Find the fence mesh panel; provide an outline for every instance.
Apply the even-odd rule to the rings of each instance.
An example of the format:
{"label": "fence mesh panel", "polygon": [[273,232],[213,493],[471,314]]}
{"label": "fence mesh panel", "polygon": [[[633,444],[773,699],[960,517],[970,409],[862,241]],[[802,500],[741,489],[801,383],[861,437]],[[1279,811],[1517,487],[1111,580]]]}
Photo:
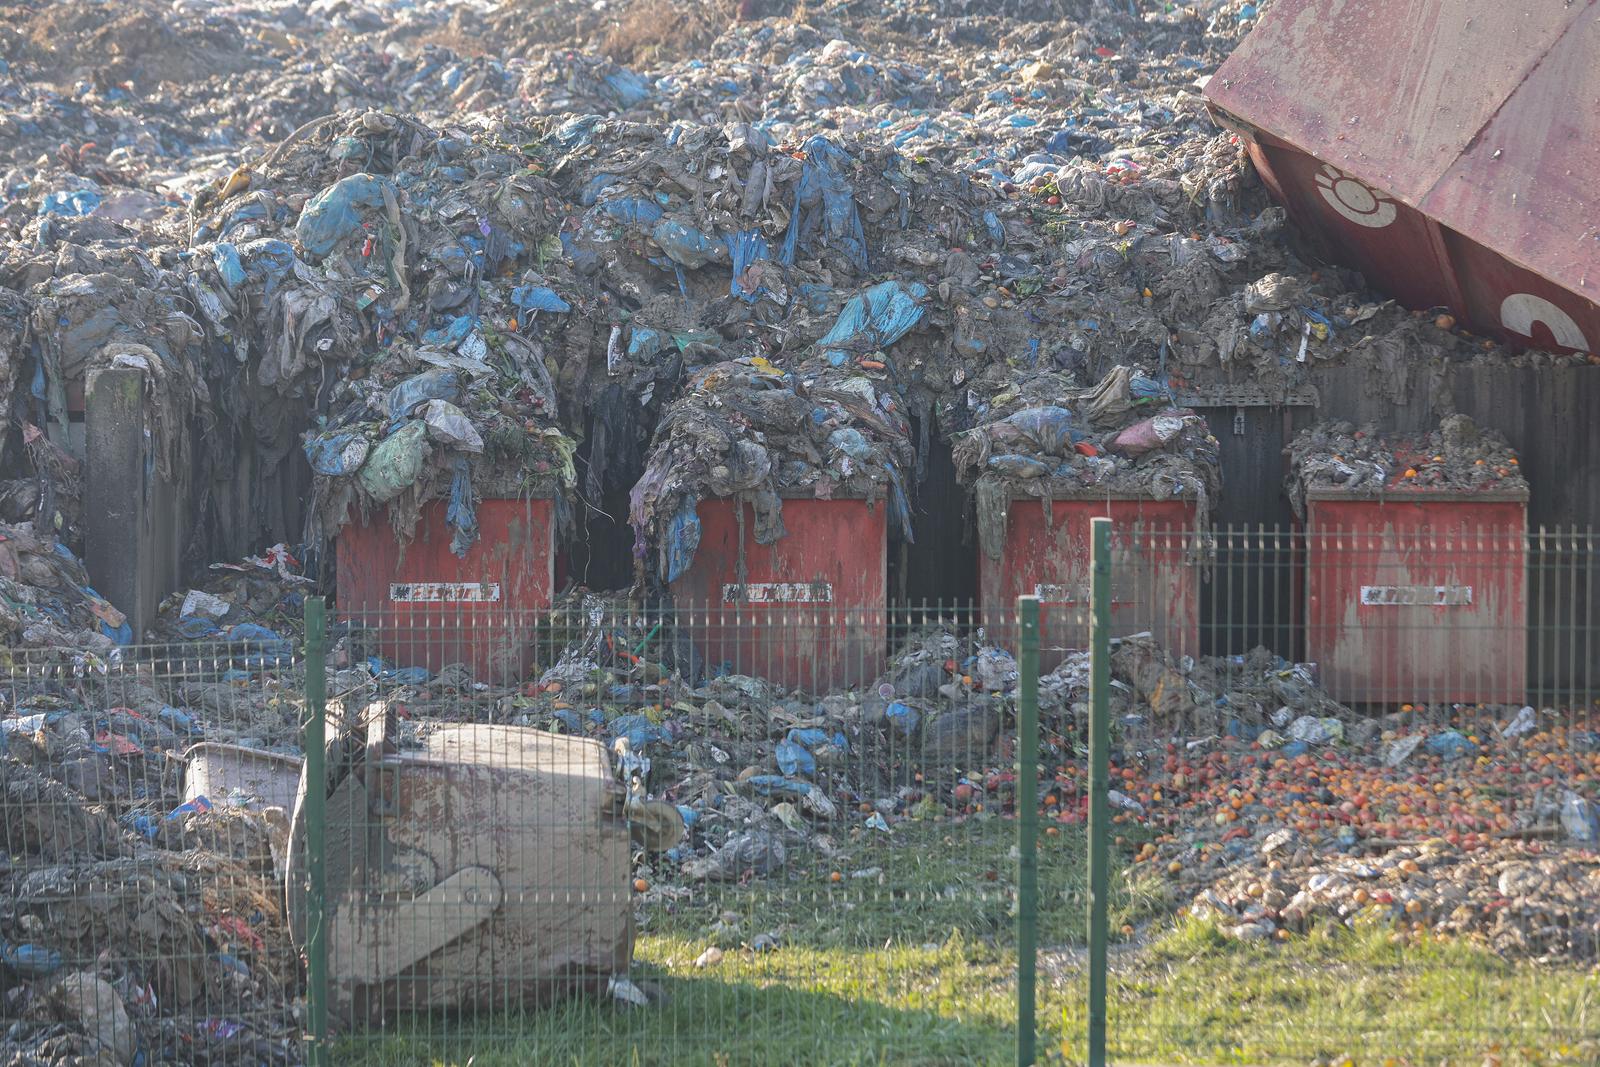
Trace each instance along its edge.
{"label": "fence mesh panel", "polygon": [[[1026,592],[1042,598],[1037,796],[1017,796],[1016,604],[847,605],[809,584],[734,590],[714,605],[571,593],[549,609],[512,611],[469,588],[329,609],[326,642],[310,649],[292,626],[224,631],[227,640],[89,652],[13,648],[5,681],[0,933],[7,1053],[19,1062],[292,1063],[307,1057],[306,935],[320,919],[327,959],[330,1063],[1011,1063],[1016,1035],[1017,810],[1039,811],[1040,1062],[1079,1058],[1085,1034],[1088,546],[1075,545]],[[1582,1062],[1595,1055],[1593,1001],[1600,913],[1591,605],[1596,544],[1588,531],[1136,530],[1117,533],[1112,584],[1110,1053],[1115,1062],[1439,1062]],[[324,663],[324,781],[302,783],[307,661]],[[327,898],[310,897],[305,839],[321,800]]]}

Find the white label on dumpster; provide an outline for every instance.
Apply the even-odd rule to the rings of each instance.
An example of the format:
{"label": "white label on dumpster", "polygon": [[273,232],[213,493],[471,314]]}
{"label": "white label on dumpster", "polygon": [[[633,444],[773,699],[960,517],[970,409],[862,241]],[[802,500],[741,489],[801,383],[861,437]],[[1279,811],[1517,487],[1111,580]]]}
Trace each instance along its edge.
{"label": "white label on dumpster", "polygon": [[833,591],[830,583],[820,582],[786,582],[737,584],[733,583],[724,584],[722,593],[723,603],[750,603],[754,604],[773,603],[832,603]]}
{"label": "white label on dumpster", "polygon": [[1068,604],[1078,602],[1078,598],[1071,587],[1061,584],[1046,584],[1042,583],[1035,586],[1034,595],[1043,603],[1059,603]]}
{"label": "white label on dumpster", "polygon": [[1467,606],[1472,605],[1472,587],[1468,586],[1361,586],[1360,601],[1363,606],[1428,606],[1432,607]]}
{"label": "white label on dumpster", "polygon": [[391,601],[411,603],[495,603],[501,600],[501,588],[499,583],[489,582],[412,582],[408,583],[391,583],[389,595]]}

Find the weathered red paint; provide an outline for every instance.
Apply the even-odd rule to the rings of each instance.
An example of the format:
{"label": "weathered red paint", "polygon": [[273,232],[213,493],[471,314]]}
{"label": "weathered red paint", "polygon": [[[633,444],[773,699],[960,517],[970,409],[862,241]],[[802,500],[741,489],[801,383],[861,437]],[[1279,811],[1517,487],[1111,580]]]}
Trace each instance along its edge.
{"label": "weathered red paint", "polygon": [[1306,596],[1308,659],[1318,664],[1321,681],[1336,698],[1348,702],[1522,701],[1526,694],[1526,496],[1513,493],[1412,493],[1391,493],[1381,500],[1313,493],[1308,501]]}
{"label": "weathered red paint", "polygon": [[[401,666],[427,666],[431,671],[453,662],[468,662],[485,680],[510,681],[525,671],[534,611],[552,603],[554,530],[550,499],[484,499],[477,506],[480,537],[463,558],[451,553],[445,501],[433,501],[423,508],[414,539],[402,551],[383,512],[375,513],[367,526],[353,521],[337,537],[337,609],[342,616],[377,630],[383,655]],[[477,599],[436,600],[418,599],[448,592],[428,583],[478,586]]]}
{"label": "weathered red paint", "polygon": [[1106,516],[1113,520],[1112,616],[1113,637],[1150,630],[1175,656],[1198,653],[1199,573],[1188,557],[1195,531],[1195,503],[1187,500],[1093,499],[1054,500],[1048,518],[1040,501],[1030,497],[1011,501],[1001,559],[993,560],[979,548],[980,593],[986,629],[1003,647],[1016,648],[1016,598],[1023,594],[1041,595],[1041,659],[1048,669],[1060,661],[1062,650],[1087,648],[1091,577],[1091,519]]}
{"label": "weathered red paint", "polygon": [[1373,284],[1416,308],[1447,306],[1470,328],[1514,344],[1595,352],[1600,346],[1600,239],[1593,179],[1600,160],[1600,0],[1514,6],[1479,0],[1279,0],[1205,87],[1217,120],[1239,132],[1267,186],[1304,228],[1321,238],[1333,258],[1359,267]]}
{"label": "weathered red paint", "polygon": [[[743,539],[733,500],[701,500],[698,509],[703,531],[691,568],[670,586],[683,617],[691,619],[692,638],[710,668],[725,664],[732,672],[759,676],[786,686],[817,692],[867,683],[881,674],[886,636],[887,557],[887,513],[884,501],[796,498],[783,501],[783,522],[788,534],[769,546],[755,543],[753,512],[744,504]],[[773,595],[785,598],[780,602],[758,602]]]}

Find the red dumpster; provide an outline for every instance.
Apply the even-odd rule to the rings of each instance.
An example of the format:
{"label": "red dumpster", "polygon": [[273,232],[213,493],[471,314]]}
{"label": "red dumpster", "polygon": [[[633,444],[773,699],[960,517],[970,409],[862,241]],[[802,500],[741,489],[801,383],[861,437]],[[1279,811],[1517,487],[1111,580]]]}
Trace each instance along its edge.
{"label": "red dumpster", "polygon": [[998,560],[980,549],[979,581],[983,615],[990,638],[1009,650],[1017,647],[1016,600],[1019,595],[1032,594],[1041,598],[1041,665],[1048,671],[1062,659],[1062,650],[1087,648],[1091,576],[1091,519],[1108,516],[1113,522],[1112,619],[1114,637],[1149,631],[1175,656],[1198,654],[1199,574],[1192,557],[1197,507],[1192,499],[1155,500],[1102,494],[1092,498],[1054,499],[1047,513],[1042,501],[1032,497],[1013,498],[1008,508],[1002,551]]}
{"label": "red dumpster", "polygon": [[1600,213],[1600,198],[1591,179],[1600,161],[1600,0],[1526,6],[1486,0],[1425,0],[1400,6],[1385,0],[1278,0],[1205,86],[1214,116],[1238,134],[1268,189],[1334,259],[1360,268],[1369,282],[1413,308],[1448,306],[1468,327],[1515,345],[1592,352],[1600,350],[1600,248],[1586,222]]}
{"label": "red dumpster", "polygon": [[[701,500],[697,510],[703,529],[690,569],[670,585],[682,618],[689,620],[690,636],[709,669],[757,676],[791,688],[820,692],[867,683],[881,674],[886,638],[887,552],[887,503],[880,500],[791,498],[783,501],[782,519],[788,534],[769,545],[756,544],[754,513],[744,502],[724,499]],[[735,508],[745,508],[742,528]]]}
{"label": "red dumpster", "polygon": [[1350,702],[1523,702],[1526,688],[1527,589],[1526,490],[1500,490],[1480,492],[1390,491],[1378,500],[1316,489],[1307,493],[1307,656],[1318,665],[1322,684],[1339,700]]}
{"label": "red dumpster", "polygon": [[537,609],[550,607],[553,589],[554,519],[551,499],[483,499],[476,508],[480,537],[463,558],[451,554],[445,500],[424,505],[414,539],[401,550],[384,512],[375,513],[367,526],[352,521],[337,537],[337,604],[339,616],[375,632],[382,655],[399,666],[423,666],[435,671],[448,663],[468,663],[482,680],[502,683],[519,679],[528,665],[529,644]]}

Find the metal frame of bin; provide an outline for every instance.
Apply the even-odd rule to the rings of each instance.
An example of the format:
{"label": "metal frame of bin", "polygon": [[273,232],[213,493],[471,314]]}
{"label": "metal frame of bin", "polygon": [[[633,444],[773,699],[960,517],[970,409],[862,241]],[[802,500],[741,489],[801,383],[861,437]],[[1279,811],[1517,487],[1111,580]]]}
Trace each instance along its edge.
{"label": "metal frame of bin", "polygon": [[1522,703],[1527,690],[1527,492],[1522,490],[1460,491],[1401,490],[1373,499],[1325,489],[1307,492],[1305,598],[1307,659],[1317,664],[1322,685],[1337,699],[1351,703],[1436,702],[1499,700]]}
{"label": "metal frame of bin", "polygon": [[784,497],[783,518],[786,535],[768,546],[755,543],[753,511],[745,511],[742,553],[736,508],[749,509],[748,501],[732,498],[704,499],[697,506],[703,532],[691,567],[669,587],[681,611],[693,619],[692,637],[707,668],[757,676],[790,688],[819,692],[868,683],[882,672],[887,630],[887,499]]}
{"label": "metal frame of bin", "polygon": [[401,667],[422,666],[434,671],[454,661],[471,665],[481,680],[503,683],[520,679],[530,661],[534,612],[551,606],[554,588],[555,520],[553,499],[547,497],[482,499],[477,505],[478,540],[462,558],[451,553],[445,500],[430,501],[422,510],[415,537],[401,549],[383,511],[375,513],[367,525],[351,522],[336,538],[338,612],[342,617],[375,633],[381,654]]}
{"label": "metal frame of bin", "polygon": [[1048,523],[1041,498],[1015,495],[1008,506],[1002,557],[994,561],[979,545],[979,585],[984,625],[991,640],[1007,648],[1016,648],[1016,597],[1030,593],[1041,597],[1041,661],[1048,670],[1061,660],[1064,650],[1087,648],[1092,518],[1107,517],[1113,519],[1112,621],[1114,638],[1149,631],[1175,656],[1199,654],[1200,568],[1195,561],[1196,501],[1192,496],[1158,500],[1136,494],[1053,495]]}

